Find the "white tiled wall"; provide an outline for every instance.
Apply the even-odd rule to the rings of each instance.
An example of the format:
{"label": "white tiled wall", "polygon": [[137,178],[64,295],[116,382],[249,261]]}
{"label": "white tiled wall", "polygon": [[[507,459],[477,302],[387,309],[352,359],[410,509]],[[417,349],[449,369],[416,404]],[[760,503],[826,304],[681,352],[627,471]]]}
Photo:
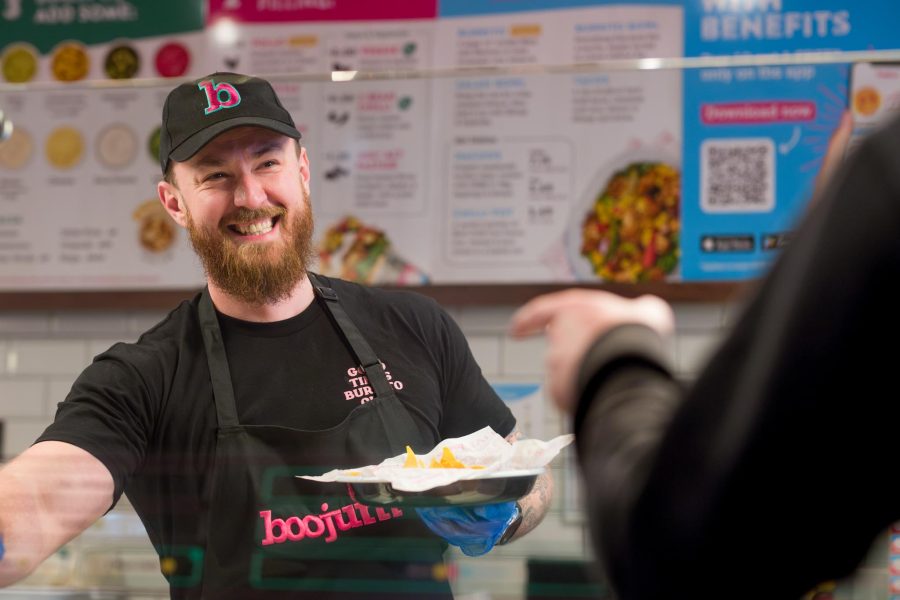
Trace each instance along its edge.
{"label": "white tiled wall", "polygon": [[[3,456],[10,458],[27,447],[52,418],[57,403],[64,398],[74,378],[92,357],[116,341],[131,341],[165,315],[161,312],[53,313],[0,313],[0,418],[4,423]],[[458,600],[519,600],[525,597],[526,562],[530,557],[551,560],[589,560],[589,544],[584,535],[578,500],[580,484],[569,453],[553,462],[555,489],[553,506],[541,526],[514,544],[496,548],[488,555],[475,559],[457,555],[458,578],[456,588]],[[70,572],[84,574],[93,569],[107,577],[115,571],[116,584],[132,591],[130,598],[165,598],[164,581],[156,569],[155,555],[132,512],[124,501],[119,507],[69,546],[75,550],[58,553],[26,583],[48,584]],[[486,377],[493,381],[542,381],[544,345],[543,339],[513,340],[504,334],[514,307],[447,307],[461,326]],[[692,379],[735,315],[734,306],[714,304],[676,304],[676,332],[673,357],[679,377]],[[546,438],[566,431],[569,423],[546,401],[540,413]],[[885,570],[876,568],[868,572],[866,581],[886,579]],[[117,554],[111,560],[108,548],[115,547]]]}

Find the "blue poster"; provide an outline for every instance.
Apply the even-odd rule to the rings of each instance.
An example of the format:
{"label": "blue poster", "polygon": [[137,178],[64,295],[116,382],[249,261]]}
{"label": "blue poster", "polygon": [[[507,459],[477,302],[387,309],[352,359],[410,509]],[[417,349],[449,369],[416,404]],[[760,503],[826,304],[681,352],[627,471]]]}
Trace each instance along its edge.
{"label": "blue poster", "polygon": [[685,4],[685,56],[802,52],[832,50],[844,51],[894,48],[897,44],[897,29],[900,24],[900,14],[895,5],[879,0],[688,0]]}
{"label": "blue poster", "polygon": [[685,72],[685,115],[682,194],[682,276],[685,281],[724,280],[742,279],[760,274],[788,241],[796,219],[807,203],[831,133],[835,129],[846,106],[848,70],[847,65],[784,65],[692,70]]}
{"label": "blue poster", "polygon": [[[684,72],[684,120],[682,206],[682,280],[687,281],[740,280],[760,275],[789,240],[791,232],[808,203],[829,139],[847,106],[850,68],[847,64],[793,65],[690,69]],[[896,46],[900,11],[886,9],[882,2],[851,2],[844,0],[693,0],[685,8],[685,56],[725,55],[843,50],[889,49]]]}
{"label": "blue poster", "polygon": [[[685,69],[682,74],[680,161],[681,165],[680,263],[672,278],[687,282],[739,280],[760,276],[790,240],[793,230],[808,204],[830,138],[848,105],[851,68],[847,63],[833,63]],[[897,47],[900,11],[881,1],[867,0],[662,0],[614,2],[590,0],[440,0],[439,11],[441,18],[613,6],[677,6],[683,9],[683,56],[694,57],[892,49]],[[581,159],[589,163],[593,157],[583,154]]]}

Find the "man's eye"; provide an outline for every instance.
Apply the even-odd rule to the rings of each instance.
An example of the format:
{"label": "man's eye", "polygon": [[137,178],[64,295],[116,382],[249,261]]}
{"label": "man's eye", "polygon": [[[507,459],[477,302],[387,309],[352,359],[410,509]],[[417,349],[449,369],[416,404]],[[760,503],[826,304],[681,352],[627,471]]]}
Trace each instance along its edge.
{"label": "man's eye", "polygon": [[267,160],[262,163],[262,167],[264,168],[268,168],[276,166],[279,163],[275,160]]}
{"label": "man's eye", "polygon": [[226,175],[226,174],[222,172],[217,172],[208,175],[203,179],[206,181],[212,181],[221,179],[227,176]]}

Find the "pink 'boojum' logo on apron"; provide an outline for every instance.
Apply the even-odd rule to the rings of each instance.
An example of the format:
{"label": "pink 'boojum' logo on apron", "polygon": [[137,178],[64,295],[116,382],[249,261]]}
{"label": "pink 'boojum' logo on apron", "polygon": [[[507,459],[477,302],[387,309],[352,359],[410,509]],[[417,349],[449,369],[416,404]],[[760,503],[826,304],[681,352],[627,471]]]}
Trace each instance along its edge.
{"label": "pink 'boojum' logo on apron", "polygon": [[272,518],[272,510],[259,511],[259,515],[264,521],[264,538],[260,541],[263,546],[320,537],[325,534],[325,543],[335,542],[340,532],[403,516],[402,510],[391,507],[390,512],[380,507],[375,508],[376,517],[371,515],[368,506],[355,502],[331,511],[327,503],[321,505],[322,513],[302,516],[296,515],[285,518]]}

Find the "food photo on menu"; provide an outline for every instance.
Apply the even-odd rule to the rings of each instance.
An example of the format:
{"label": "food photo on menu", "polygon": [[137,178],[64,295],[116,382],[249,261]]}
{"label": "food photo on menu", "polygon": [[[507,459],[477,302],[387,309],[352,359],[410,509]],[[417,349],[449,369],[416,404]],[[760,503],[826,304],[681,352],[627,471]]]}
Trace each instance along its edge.
{"label": "food photo on menu", "polygon": [[429,277],[420,267],[396,252],[388,235],[381,229],[371,224],[365,223],[355,216],[345,216],[329,226],[321,237],[317,248],[319,261],[318,272],[324,275],[368,285],[423,285],[429,283]]}
{"label": "food photo on menu", "polygon": [[175,243],[178,230],[177,226],[158,199],[151,198],[138,205],[131,215],[138,227],[137,240],[144,251],[155,254],[165,252]]}
{"label": "food photo on menu", "polygon": [[569,255],[576,277],[582,280],[598,279],[618,283],[630,283],[664,281],[677,276],[680,257],[679,233],[680,229],[681,173],[674,160],[636,159],[618,163],[610,172],[605,170],[587,188],[584,200],[574,207],[568,238]]}

